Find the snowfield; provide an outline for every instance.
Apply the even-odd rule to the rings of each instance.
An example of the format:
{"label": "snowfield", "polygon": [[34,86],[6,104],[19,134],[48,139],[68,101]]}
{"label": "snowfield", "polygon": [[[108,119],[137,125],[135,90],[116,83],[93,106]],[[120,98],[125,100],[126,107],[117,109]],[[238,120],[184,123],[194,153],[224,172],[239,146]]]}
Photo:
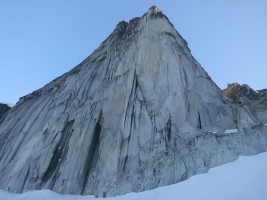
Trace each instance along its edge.
{"label": "snowfield", "polygon": [[[192,177],[188,180],[172,185],[159,188],[149,191],[138,193],[132,193],[117,197],[109,198],[105,198],[105,200],[267,200],[267,153],[263,153],[258,155],[239,158],[237,161],[220,166],[212,169],[206,174],[197,175]],[[0,191],[0,200],[92,200],[97,198],[91,196],[69,195],[58,194],[48,190],[43,190],[41,191],[36,191],[26,192],[22,194],[15,194],[4,191]],[[99,200],[103,200],[103,198],[99,198]]]}

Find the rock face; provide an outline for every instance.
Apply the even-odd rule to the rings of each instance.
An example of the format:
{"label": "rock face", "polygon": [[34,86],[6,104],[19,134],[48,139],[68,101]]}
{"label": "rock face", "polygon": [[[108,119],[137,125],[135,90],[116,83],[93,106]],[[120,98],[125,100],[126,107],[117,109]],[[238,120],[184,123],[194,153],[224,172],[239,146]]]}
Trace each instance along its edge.
{"label": "rock face", "polygon": [[0,124],[7,112],[10,108],[7,104],[4,104],[0,103]]}
{"label": "rock face", "polygon": [[229,84],[227,88],[223,90],[224,94],[231,99],[232,99],[233,103],[248,107],[254,115],[258,117],[259,120],[266,124],[267,124],[267,89],[264,89],[256,91],[251,88],[247,85],[246,84],[242,85],[241,85],[237,83],[231,83],[233,84]]}
{"label": "rock face", "polygon": [[200,65],[192,56],[186,42],[177,32],[166,16],[154,6],[140,18],[135,18],[128,22],[124,21],[120,22],[112,33],[93,54],[72,70],[51,82],[42,88],[24,97],[13,107],[0,125],[0,188],[16,192],[38,189],[50,189],[56,192],[74,194],[92,194],[99,197],[115,196],[129,192],[137,192],[182,181],[195,174],[207,172],[209,168],[235,160],[238,156],[255,154],[267,150],[267,129],[248,109],[232,105]]}

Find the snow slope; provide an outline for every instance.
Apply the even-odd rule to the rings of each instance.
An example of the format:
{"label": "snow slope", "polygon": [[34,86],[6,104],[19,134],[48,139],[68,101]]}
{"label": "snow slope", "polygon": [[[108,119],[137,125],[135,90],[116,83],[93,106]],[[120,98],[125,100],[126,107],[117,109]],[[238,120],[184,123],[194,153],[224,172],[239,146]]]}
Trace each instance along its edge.
{"label": "snow slope", "polygon": [[[263,153],[258,155],[246,157],[240,157],[237,161],[220,166],[212,169],[206,174],[196,175],[185,181],[169,186],[163,187],[149,191],[138,193],[132,193],[117,197],[111,198],[107,198],[104,200],[142,200],[140,199],[149,200],[236,200],[240,199],[245,200],[267,200],[267,153]],[[15,194],[4,191],[0,191],[0,200],[79,200],[91,200],[95,199],[93,196],[65,195],[55,193],[48,190],[44,190],[40,191],[34,191],[21,194]]]}

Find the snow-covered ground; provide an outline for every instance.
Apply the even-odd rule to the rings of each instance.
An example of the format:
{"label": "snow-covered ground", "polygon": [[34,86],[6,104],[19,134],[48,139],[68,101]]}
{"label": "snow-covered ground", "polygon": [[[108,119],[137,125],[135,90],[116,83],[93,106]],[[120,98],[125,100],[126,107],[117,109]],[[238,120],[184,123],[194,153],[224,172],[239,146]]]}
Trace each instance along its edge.
{"label": "snow-covered ground", "polygon": [[[241,157],[237,161],[230,163],[211,169],[207,174],[203,174],[191,177],[190,179],[180,183],[163,187],[149,191],[138,193],[132,193],[113,198],[107,198],[104,200],[267,200],[267,153],[263,153],[255,156]],[[0,200],[91,200],[95,199],[93,196],[65,195],[55,193],[48,190],[41,191],[28,192],[21,194],[14,194],[3,191],[0,191]]]}

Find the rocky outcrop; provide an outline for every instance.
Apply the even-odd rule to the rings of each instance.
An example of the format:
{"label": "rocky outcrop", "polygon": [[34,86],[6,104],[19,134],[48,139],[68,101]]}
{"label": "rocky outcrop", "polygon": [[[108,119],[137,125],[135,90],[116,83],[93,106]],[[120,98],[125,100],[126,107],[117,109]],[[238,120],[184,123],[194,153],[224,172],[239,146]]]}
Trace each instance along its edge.
{"label": "rocky outcrop", "polygon": [[228,97],[233,101],[233,103],[243,106],[245,106],[249,108],[253,114],[257,116],[259,120],[266,124],[267,124],[267,89],[264,89],[256,91],[251,88],[247,85],[245,84],[241,85],[237,83],[231,83],[233,84],[228,84],[227,88],[223,90],[224,94]]}
{"label": "rocky outcrop", "polygon": [[257,91],[260,96],[260,97],[267,96],[267,89],[263,89],[261,90],[257,90]]}
{"label": "rocky outcrop", "polygon": [[154,6],[140,18],[135,18],[129,22],[121,21],[113,32],[93,53],[74,69],[51,82],[42,88],[22,98],[10,111],[0,126],[0,188],[16,192],[38,189],[50,189],[56,192],[74,194],[92,194],[96,196],[113,196],[131,192],[142,191],[182,181],[195,174],[207,172],[209,168],[234,160],[241,155],[251,155],[267,150],[267,128],[247,108],[234,105],[221,91],[191,54],[186,42],[177,32],[166,16]]}
{"label": "rocky outcrop", "polygon": [[0,124],[2,120],[3,119],[7,112],[10,108],[7,104],[4,104],[0,103]]}

